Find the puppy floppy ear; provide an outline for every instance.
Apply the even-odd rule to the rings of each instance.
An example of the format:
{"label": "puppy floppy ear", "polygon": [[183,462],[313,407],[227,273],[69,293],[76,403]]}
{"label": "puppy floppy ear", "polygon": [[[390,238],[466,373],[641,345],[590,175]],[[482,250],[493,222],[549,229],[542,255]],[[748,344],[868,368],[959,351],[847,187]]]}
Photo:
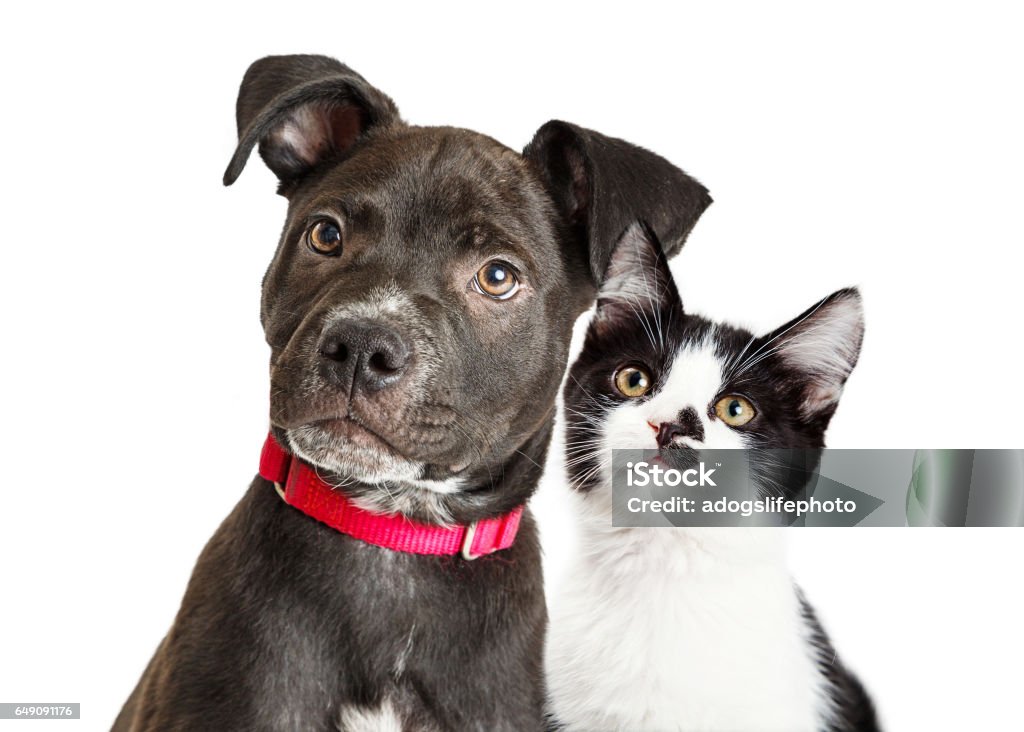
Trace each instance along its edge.
{"label": "puppy floppy ear", "polygon": [[763,337],[761,348],[773,352],[786,366],[799,374],[798,380],[803,381],[801,411],[808,418],[830,418],[839,400],[844,385],[858,360],[864,335],[864,320],[862,299],[857,288],[847,288],[833,293],[791,321]]}
{"label": "puppy floppy ear", "polygon": [[568,224],[586,248],[585,256],[594,285],[601,281],[618,238],[632,221],[643,219],[661,241],[666,255],[671,257],[678,252],[699,217],[712,201],[706,188],[679,168],[657,155],[640,147],[556,119],[541,126],[523,154],[540,172]]}
{"label": "puppy floppy ear", "polygon": [[366,82],[362,76],[332,58],[314,55],[269,56],[254,62],[247,71],[240,86],[236,109],[239,143],[224,175],[224,185],[231,185],[241,173],[254,146],[258,144],[261,157],[278,178],[284,191],[324,160],[341,155],[371,128],[400,123],[398,110],[390,98]]}
{"label": "puppy floppy ear", "polygon": [[643,222],[633,222],[620,237],[614,247],[598,291],[597,306],[592,326],[599,329],[622,320],[639,320],[647,327],[653,322],[661,324],[660,312],[675,309],[682,314],[682,302],[670,270],[667,259],[654,231]]}

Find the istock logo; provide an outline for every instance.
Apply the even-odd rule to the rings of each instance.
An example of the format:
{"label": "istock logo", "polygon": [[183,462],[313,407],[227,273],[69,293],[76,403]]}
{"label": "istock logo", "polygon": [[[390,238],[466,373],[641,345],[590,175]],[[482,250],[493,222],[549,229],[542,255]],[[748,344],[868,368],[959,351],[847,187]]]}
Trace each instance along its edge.
{"label": "istock logo", "polygon": [[683,470],[671,468],[664,468],[656,464],[652,465],[644,461],[635,463],[631,462],[627,463],[627,483],[628,487],[665,486],[674,487],[681,484],[690,487],[716,487],[716,483],[711,477],[717,468],[708,469],[703,461],[696,467]]}

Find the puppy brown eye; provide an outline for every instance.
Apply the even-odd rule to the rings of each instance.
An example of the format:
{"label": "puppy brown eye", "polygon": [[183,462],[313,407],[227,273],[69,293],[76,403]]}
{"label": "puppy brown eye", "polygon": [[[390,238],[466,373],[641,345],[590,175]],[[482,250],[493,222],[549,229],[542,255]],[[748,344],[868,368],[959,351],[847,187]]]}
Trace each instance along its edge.
{"label": "puppy brown eye", "polygon": [[340,229],[333,221],[323,219],[318,221],[308,229],[306,236],[308,246],[316,253],[327,256],[339,256],[342,251],[342,237]]}
{"label": "puppy brown eye", "polygon": [[626,366],[617,371],[614,377],[614,383],[617,390],[623,395],[630,398],[639,398],[648,392],[652,385],[652,378],[645,369],[639,366]]}
{"label": "puppy brown eye", "polygon": [[475,275],[471,284],[476,291],[493,299],[504,300],[511,298],[518,291],[520,284],[516,273],[512,266],[499,260],[486,263]]}
{"label": "puppy brown eye", "polygon": [[730,426],[735,427],[743,426],[752,420],[756,414],[754,407],[746,398],[738,395],[728,395],[716,401],[715,408],[716,415]]}

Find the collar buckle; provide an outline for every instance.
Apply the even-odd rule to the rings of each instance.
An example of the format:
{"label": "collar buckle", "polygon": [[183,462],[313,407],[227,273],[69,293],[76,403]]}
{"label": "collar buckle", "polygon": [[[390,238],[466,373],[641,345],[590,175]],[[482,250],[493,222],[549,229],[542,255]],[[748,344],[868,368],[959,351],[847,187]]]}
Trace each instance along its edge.
{"label": "collar buckle", "polygon": [[467,526],[465,535],[462,542],[460,553],[463,559],[470,561],[474,560],[482,555],[472,553],[472,547],[476,532],[478,522],[473,522]]}

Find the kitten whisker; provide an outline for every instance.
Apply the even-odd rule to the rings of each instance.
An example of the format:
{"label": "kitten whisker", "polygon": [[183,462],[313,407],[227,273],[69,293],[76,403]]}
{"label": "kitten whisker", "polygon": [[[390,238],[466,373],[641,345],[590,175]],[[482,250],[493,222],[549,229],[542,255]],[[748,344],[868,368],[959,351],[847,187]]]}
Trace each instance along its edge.
{"label": "kitten whisker", "polygon": [[572,373],[568,374],[588,399],[590,399],[596,406],[601,407],[606,406],[601,401],[587,390],[578,380]]}

